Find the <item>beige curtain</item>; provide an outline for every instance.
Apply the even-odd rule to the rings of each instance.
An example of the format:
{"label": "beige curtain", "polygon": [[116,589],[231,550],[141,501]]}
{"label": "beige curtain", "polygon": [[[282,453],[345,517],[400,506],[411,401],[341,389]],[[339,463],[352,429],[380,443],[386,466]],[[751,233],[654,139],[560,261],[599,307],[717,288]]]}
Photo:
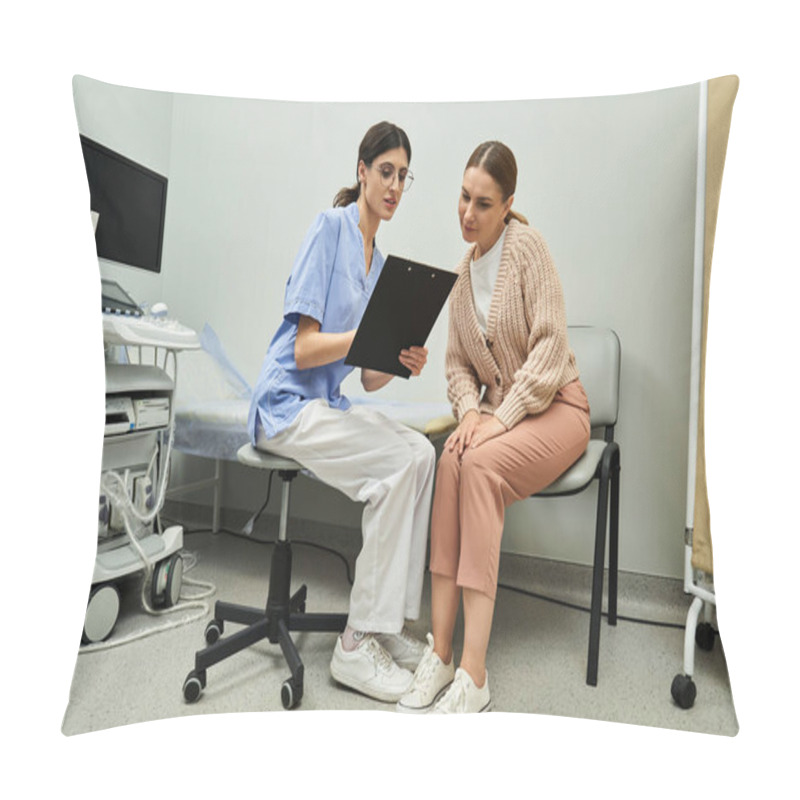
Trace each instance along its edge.
{"label": "beige curtain", "polygon": [[698,412],[698,424],[693,542],[692,547],[692,567],[713,575],[713,563],[705,463],[704,420],[704,384],[706,353],[706,340],[712,255],[722,178],[734,100],[738,91],[739,79],[735,76],[727,76],[708,81],[707,142],[704,254],[704,301],[702,321],[702,340]]}

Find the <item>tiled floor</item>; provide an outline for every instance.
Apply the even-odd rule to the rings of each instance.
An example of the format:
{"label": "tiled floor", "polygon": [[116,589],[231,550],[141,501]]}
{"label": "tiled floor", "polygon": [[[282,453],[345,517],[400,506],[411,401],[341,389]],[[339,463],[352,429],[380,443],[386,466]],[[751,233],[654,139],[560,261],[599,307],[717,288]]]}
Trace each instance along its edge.
{"label": "tiled floor", "polygon": [[[207,686],[196,703],[184,702],[182,683],[194,665],[194,652],[204,645],[204,631],[217,598],[261,607],[266,599],[271,544],[226,534],[194,533],[185,535],[187,562],[196,558],[196,565],[185,573],[183,596],[199,593],[189,579],[213,583],[216,592],[197,605],[158,618],[144,613],[135,581],[125,588],[120,619],[104,649],[84,648],[78,656],[62,732],[71,735],[139,722],[190,715],[253,711],[281,711],[280,686],[289,673],[278,646],[264,641],[209,669]],[[683,663],[683,630],[622,620],[614,627],[602,625],[598,686],[585,685],[589,613],[503,588],[499,589],[488,664],[495,710],[611,721],[728,736],[736,735],[738,728],[721,640],[717,638],[712,651],[695,650],[696,704],[689,710],[680,709],[671,698],[670,685]],[[332,554],[298,542],[302,540],[333,547],[353,562],[360,534],[352,530],[316,531],[313,525],[294,525],[294,588],[304,581],[309,587],[307,610],[346,611],[349,586],[344,562]],[[305,666],[304,697],[292,714],[311,709],[378,710],[394,713],[394,708],[337,686],[328,669],[335,633],[294,634]],[[504,554],[499,583],[582,606],[588,605],[589,574],[585,568]],[[619,615],[684,625],[689,602],[678,581],[620,574]],[[429,584],[427,580],[422,617],[411,628],[421,639],[429,629]],[[160,631],[123,644],[115,643],[147,631]]]}

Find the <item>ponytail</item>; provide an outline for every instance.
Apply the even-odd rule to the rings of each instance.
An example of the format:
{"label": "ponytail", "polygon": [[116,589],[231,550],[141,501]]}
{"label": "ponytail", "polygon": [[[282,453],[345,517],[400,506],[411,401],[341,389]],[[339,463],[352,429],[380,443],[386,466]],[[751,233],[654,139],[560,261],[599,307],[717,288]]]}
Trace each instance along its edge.
{"label": "ponytail", "polygon": [[527,218],[523,215],[511,209],[506,216],[504,221],[507,225],[512,219],[517,221],[524,225],[529,225]]}
{"label": "ponytail", "polygon": [[360,194],[360,185],[358,183],[351,187],[343,187],[335,196],[333,202],[333,206],[336,207],[346,206],[356,201]]}
{"label": "ponytail", "polygon": [[[385,121],[373,125],[364,136],[359,147],[357,166],[362,162],[369,168],[375,158],[389,150],[401,147],[405,150],[409,161],[411,160],[411,146],[407,135],[403,129],[391,123]],[[336,207],[349,205],[359,198],[361,190],[360,181],[353,186],[341,188],[334,198],[333,206]]]}

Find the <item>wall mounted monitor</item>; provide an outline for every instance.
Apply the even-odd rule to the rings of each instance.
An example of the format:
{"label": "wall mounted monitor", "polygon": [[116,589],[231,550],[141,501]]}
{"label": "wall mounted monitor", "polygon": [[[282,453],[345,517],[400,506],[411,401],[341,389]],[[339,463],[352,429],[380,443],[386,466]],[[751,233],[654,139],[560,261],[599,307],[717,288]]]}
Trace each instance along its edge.
{"label": "wall mounted monitor", "polygon": [[98,257],[155,272],[160,273],[167,194],[167,178],[82,135],[80,137],[90,193],[90,208],[99,215],[96,227],[95,236]]}

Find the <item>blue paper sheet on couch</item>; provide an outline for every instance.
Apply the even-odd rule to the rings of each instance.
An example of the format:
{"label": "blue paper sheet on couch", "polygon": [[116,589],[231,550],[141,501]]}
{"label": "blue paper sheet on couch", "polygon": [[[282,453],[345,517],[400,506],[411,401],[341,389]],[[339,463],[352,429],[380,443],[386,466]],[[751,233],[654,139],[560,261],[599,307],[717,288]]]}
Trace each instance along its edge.
{"label": "blue paper sheet on couch", "polygon": [[[201,350],[181,353],[175,397],[175,448],[181,452],[202,457],[235,461],[237,449],[248,442],[247,417],[253,390],[229,358],[215,332],[207,323],[201,334]],[[407,402],[389,401],[364,397],[350,397],[352,404],[368,406],[423,433],[440,432],[450,421],[451,408],[449,402]]]}

